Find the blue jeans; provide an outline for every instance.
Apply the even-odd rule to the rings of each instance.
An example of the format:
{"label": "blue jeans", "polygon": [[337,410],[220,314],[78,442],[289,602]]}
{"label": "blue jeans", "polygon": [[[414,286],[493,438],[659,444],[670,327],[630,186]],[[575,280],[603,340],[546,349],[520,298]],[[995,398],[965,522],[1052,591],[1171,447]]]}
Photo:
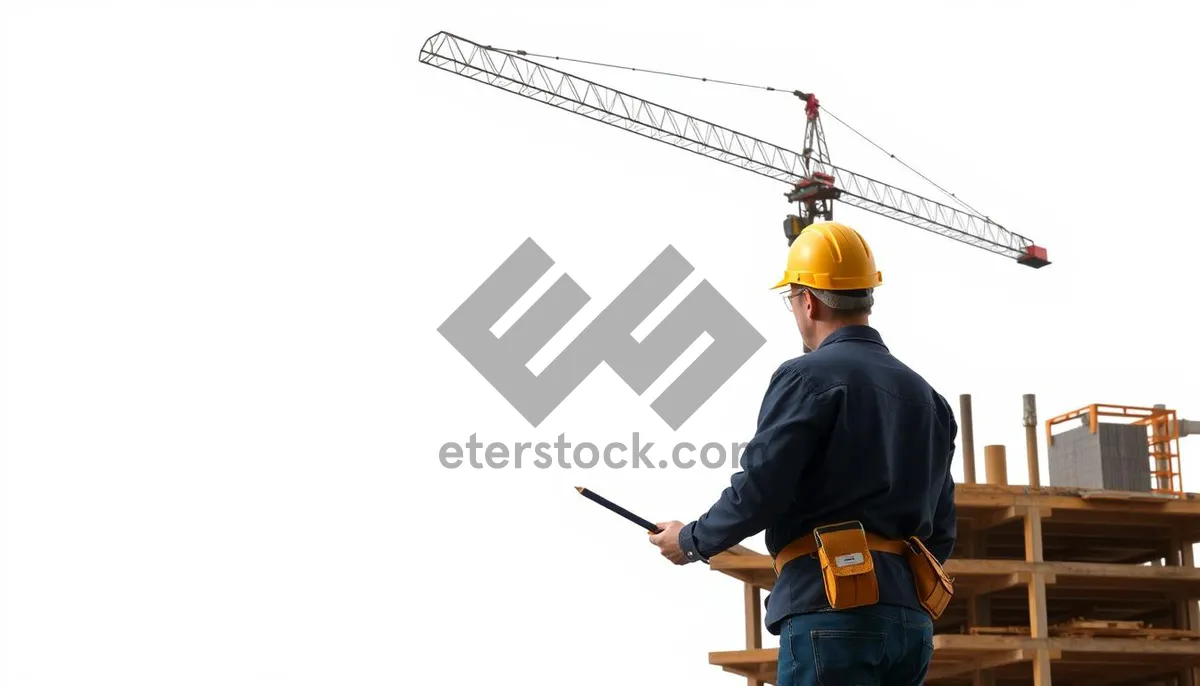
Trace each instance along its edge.
{"label": "blue jeans", "polygon": [[933,651],[933,626],[930,617],[923,612],[892,605],[877,604],[848,610],[805,613],[786,618],[781,625],[778,670],[778,686],[919,686],[923,683]]}

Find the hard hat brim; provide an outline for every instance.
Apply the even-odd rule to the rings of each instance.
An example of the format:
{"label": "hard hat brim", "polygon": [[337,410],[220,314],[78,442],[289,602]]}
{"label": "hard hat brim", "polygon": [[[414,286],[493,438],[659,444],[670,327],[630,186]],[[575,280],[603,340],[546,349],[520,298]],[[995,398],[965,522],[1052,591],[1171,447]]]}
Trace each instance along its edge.
{"label": "hard hat brim", "polygon": [[828,275],[822,274],[816,275],[805,273],[787,272],[778,283],[771,287],[771,291],[792,284],[827,290],[837,291],[842,290],[855,290],[880,287],[883,283],[882,272],[876,272],[873,276],[830,279]]}

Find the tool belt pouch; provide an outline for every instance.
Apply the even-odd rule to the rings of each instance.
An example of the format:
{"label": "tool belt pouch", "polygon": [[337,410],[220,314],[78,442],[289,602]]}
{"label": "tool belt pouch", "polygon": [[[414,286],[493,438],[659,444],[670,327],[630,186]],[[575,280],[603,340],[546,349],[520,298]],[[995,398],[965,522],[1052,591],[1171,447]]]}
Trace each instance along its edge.
{"label": "tool belt pouch", "polygon": [[917,537],[911,537],[908,541],[909,549],[906,553],[906,558],[914,578],[919,601],[933,619],[939,618],[953,597],[953,584],[937,560]]}
{"label": "tool belt pouch", "polygon": [[844,609],[869,605],[879,602],[878,584],[871,554],[864,529],[859,521],[820,527],[813,532],[818,546],[817,553],[820,563],[827,600],[833,609]]}

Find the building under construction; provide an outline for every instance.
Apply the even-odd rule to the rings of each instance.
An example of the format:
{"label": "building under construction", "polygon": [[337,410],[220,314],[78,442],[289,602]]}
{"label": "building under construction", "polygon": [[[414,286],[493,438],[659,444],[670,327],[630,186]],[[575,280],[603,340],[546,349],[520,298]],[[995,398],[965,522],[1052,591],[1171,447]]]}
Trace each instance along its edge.
{"label": "building under construction", "polygon": [[[955,600],[935,624],[935,652],[926,683],[951,686],[1084,685],[1200,686],[1200,569],[1196,569],[1192,546],[1200,540],[1200,496],[1183,492],[1179,469],[1179,439],[1197,428],[1166,408],[1092,405],[1044,422],[1051,485],[1039,484],[1038,430],[1033,396],[1025,396],[1026,451],[1031,484],[1027,486],[1007,485],[1005,446],[984,447],[985,483],[977,481],[969,396],[962,396],[960,419],[964,483],[957,484],[958,544],[945,569],[955,579]],[[771,589],[775,576],[769,556],[740,546],[712,558],[710,568],[742,582],[745,613],[746,648],[709,653],[709,662],[754,686],[776,683],[777,649],[762,649],[762,592]]]}

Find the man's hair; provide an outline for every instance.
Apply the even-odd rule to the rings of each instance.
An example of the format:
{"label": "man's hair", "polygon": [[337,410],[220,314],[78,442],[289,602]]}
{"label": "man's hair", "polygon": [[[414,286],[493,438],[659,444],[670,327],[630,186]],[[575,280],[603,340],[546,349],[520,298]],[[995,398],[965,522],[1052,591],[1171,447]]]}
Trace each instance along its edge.
{"label": "man's hair", "polygon": [[871,314],[873,303],[873,289],[842,290],[838,291],[813,288],[805,286],[802,290],[807,290],[818,300],[833,311],[834,316],[845,317]]}

